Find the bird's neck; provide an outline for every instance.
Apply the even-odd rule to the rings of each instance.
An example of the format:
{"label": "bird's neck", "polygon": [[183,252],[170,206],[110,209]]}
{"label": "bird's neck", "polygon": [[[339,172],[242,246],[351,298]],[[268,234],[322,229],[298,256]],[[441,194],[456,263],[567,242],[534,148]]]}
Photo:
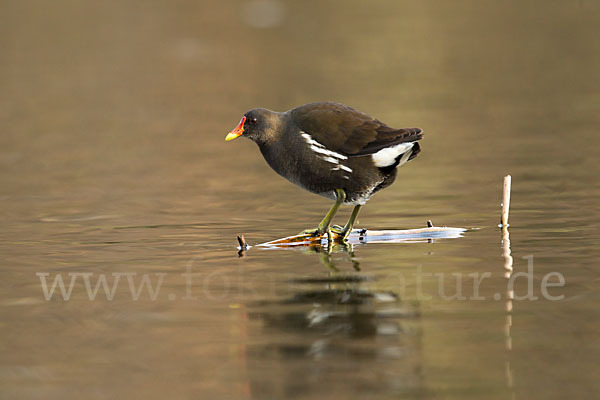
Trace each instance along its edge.
{"label": "bird's neck", "polygon": [[257,143],[263,156],[271,168],[281,175],[292,181],[291,175],[285,172],[293,171],[299,162],[299,153],[289,150],[294,147],[288,144],[289,137],[283,136],[278,140],[267,144],[265,143]]}

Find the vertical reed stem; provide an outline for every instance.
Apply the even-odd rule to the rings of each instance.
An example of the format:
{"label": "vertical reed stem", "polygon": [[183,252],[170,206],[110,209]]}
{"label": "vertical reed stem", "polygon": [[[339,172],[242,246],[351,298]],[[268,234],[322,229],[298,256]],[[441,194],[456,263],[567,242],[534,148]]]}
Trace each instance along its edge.
{"label": "vertical reed stem", "polygon": [[511,194],[511,175],[504,176],[503,193],[502,210],[500,227],[507,227],[509,226],[508,222],[509,216],[510,198]]}

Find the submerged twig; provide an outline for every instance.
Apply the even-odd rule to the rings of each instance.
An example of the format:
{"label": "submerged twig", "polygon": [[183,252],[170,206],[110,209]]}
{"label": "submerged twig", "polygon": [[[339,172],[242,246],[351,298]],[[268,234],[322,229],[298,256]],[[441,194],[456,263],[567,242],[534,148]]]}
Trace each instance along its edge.
{"label": "submerged twig", "polygon": [[245,251],[249,249],[250,247],[247,243],[243,234],[241,234],[237,236],[238,244],[239,242],[238,253],[239,257],[243,257],[245,255]]}
{"label": "submerged twig", "polygon": [[241,234],[237,236],[237,238],[238,242],[241,248],[246,249],[248,246],[246,242],[245,237],[243,234]]}
{"label": "submerged twig", "polygon": [[[424,228],[401,230],[377,230],[355,229],[352,231],[347,239],[347,243],[351,244],[372,243],[384,243],[424,241],[431,239],[454,238],[463,236],[461,235],[467,230],[463,228],[441,227],[429,227]],[[257,244],[256,247],[277,247],[300,246],[319,246],[323,244],[330,245],[325,235],[321,236],[317,236],[308,234],[302,234],[282,238],[264,243]],[[334,233],[334,241],[339,240],[339,236]]]}

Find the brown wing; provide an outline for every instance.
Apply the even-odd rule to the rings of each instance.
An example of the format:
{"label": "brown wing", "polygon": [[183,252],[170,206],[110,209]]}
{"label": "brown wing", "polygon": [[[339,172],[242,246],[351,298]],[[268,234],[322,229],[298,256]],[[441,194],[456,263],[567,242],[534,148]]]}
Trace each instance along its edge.
{"label": "brown wing", "polygon": [[420,128],[396,129],[392,128],[380,121],[350,107],[338,103],[328,102],[306,104],[291,111],[294,122],[301,130],[309,134],[317,141],[332,151],[343,153],[351,157],[372,154],[384,148],[397,144],[419,140],[423,137]]}

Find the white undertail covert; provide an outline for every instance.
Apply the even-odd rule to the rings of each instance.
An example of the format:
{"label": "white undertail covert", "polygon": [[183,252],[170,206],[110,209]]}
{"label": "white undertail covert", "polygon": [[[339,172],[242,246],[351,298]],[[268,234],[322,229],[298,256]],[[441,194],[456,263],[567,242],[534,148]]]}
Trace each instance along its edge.
{"label": "white undertail covert", "polygon": [[400,166],[407,162],[411,155],[414,142],[410,142],[408,143],[403,143],[393,146],[382,149],[372,155],[372,158],[374,165],[381,168],[393,165],[401,154],[402,156],[400,160],[398,166]]}

